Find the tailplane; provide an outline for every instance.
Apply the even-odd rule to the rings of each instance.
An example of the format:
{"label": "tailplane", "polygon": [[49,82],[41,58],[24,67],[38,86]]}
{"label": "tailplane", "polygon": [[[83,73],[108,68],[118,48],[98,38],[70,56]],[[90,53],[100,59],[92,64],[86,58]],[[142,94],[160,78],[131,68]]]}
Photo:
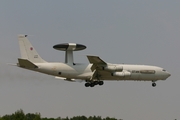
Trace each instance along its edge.
{"label": "tailplane", "polygon": [[27,38],[27,35],[18,35],[18,39],[20,48],[21,55],[21,59],[26,59],[33,63],[40,63],[47,62],[41,58],[35,49],[32,45]]}
{"label": "tailplane", "polygon": [[19,64],[18,62],[17,66],[28,69],[34,69],[39,67],[37,66],[31,62],[25,59],[18,59]]}

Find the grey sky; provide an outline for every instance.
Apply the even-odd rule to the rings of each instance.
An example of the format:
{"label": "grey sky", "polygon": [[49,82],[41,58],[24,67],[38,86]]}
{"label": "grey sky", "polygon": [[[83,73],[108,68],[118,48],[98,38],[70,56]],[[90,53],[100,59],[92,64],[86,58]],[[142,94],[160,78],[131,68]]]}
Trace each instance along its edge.
{"label": "grey sky", "polygon": [[[0,4],[0,56],[0,115],[10,114],[19,109],[23,109],[25,113],[34,112],[40,112],[43,117],[60,117],[83,115],[87,116],[96,115],[104,117],[108,116],[126,120],[165,120],[180,119],[180,98],[179,87],[180,83],[179,76],[180,67],[179,63],[180,59],[179,51],[180,39],[180,0],[174,0],[171,1],[167,0],[112,0],[114,1],[102,0],[97,1],[95,0],[79,0],[75,1],[71,0],[57,1],[41,0],[37,1],[33,0],[25,1],[24,0],[12,1],[2,0]],[[85,54],[99,55],[105,61],[113,63],[120,63],[143,64],[156,65],[164,68],[173,75],[165,81],[157,81],[157,87],[153,88],[150,82],[133,82],[135,81],[106,82],[103,87],[85,88],[83,83],[73,83],[65,81],[57,80],[54,77],[21,69],[16,67],[6,65],[6,63],[16,63],[17,59],[20,55],[17,39],[17,34],[26,34],[30,35],[28,38],[41,56],[43,58],[48,61],[64,61],[64,52],[60,52],[53,49],[52,46],[59,43],[72,42],[83,44],[87,46],[86,50],[75,53],[75,62],[83,62],[88,63]]]}

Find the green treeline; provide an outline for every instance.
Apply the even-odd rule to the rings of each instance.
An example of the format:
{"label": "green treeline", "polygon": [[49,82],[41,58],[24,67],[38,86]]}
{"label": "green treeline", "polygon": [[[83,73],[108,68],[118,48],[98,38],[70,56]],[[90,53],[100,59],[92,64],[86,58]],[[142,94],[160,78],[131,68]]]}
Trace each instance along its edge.
{"label": "green treeline", "polygon": [[17,110],[16,112],[10,115],[5,115],[1,117],[0,116],[0,120],[117,120],[116,118],[112,118],[106,117],[107,118],[102,118],[99,116],[95,117],[97,116],[92,116],[88,117],[84,116],[78,116],[70,118],[66,117],[66,118],[57,117],[59,118],[42,118],[40,114],[41,113],[34,113],[36,114],[30,113],[25,114],[23,111],[24,110]]}

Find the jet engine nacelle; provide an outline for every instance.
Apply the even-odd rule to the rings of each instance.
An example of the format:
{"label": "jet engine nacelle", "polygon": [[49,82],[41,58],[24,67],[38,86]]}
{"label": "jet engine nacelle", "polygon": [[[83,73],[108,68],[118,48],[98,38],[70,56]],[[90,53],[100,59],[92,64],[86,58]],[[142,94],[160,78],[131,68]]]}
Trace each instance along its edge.
{"label": "jet engine nacelle", "polygon": [[109,65],[108,66],[104,66],[103,69],[103,70],[114,71],[123,71],[123,66],[117,65],[111,65],[113,66]]}
{"label": "jet engine nacelle", "polygon": [[125,72],[115,72],[111,74],[112,76],[123,77],[127,77],[131,76],[131,73],[127,71],[123,71]]}

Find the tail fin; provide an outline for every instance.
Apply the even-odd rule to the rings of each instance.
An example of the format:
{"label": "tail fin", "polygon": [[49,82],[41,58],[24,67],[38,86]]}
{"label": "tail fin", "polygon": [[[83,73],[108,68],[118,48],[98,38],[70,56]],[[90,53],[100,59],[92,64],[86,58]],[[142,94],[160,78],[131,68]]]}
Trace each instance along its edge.
{"label": "tail fin", "polygon": [[20,48],[21,56],[22,59],[26,59],[32,62],[33,63],[41,63],[46,62],[46,61],[42,59],[33,47],[32,45],[27,38],[27,35],[18,35],[19,44]]}

